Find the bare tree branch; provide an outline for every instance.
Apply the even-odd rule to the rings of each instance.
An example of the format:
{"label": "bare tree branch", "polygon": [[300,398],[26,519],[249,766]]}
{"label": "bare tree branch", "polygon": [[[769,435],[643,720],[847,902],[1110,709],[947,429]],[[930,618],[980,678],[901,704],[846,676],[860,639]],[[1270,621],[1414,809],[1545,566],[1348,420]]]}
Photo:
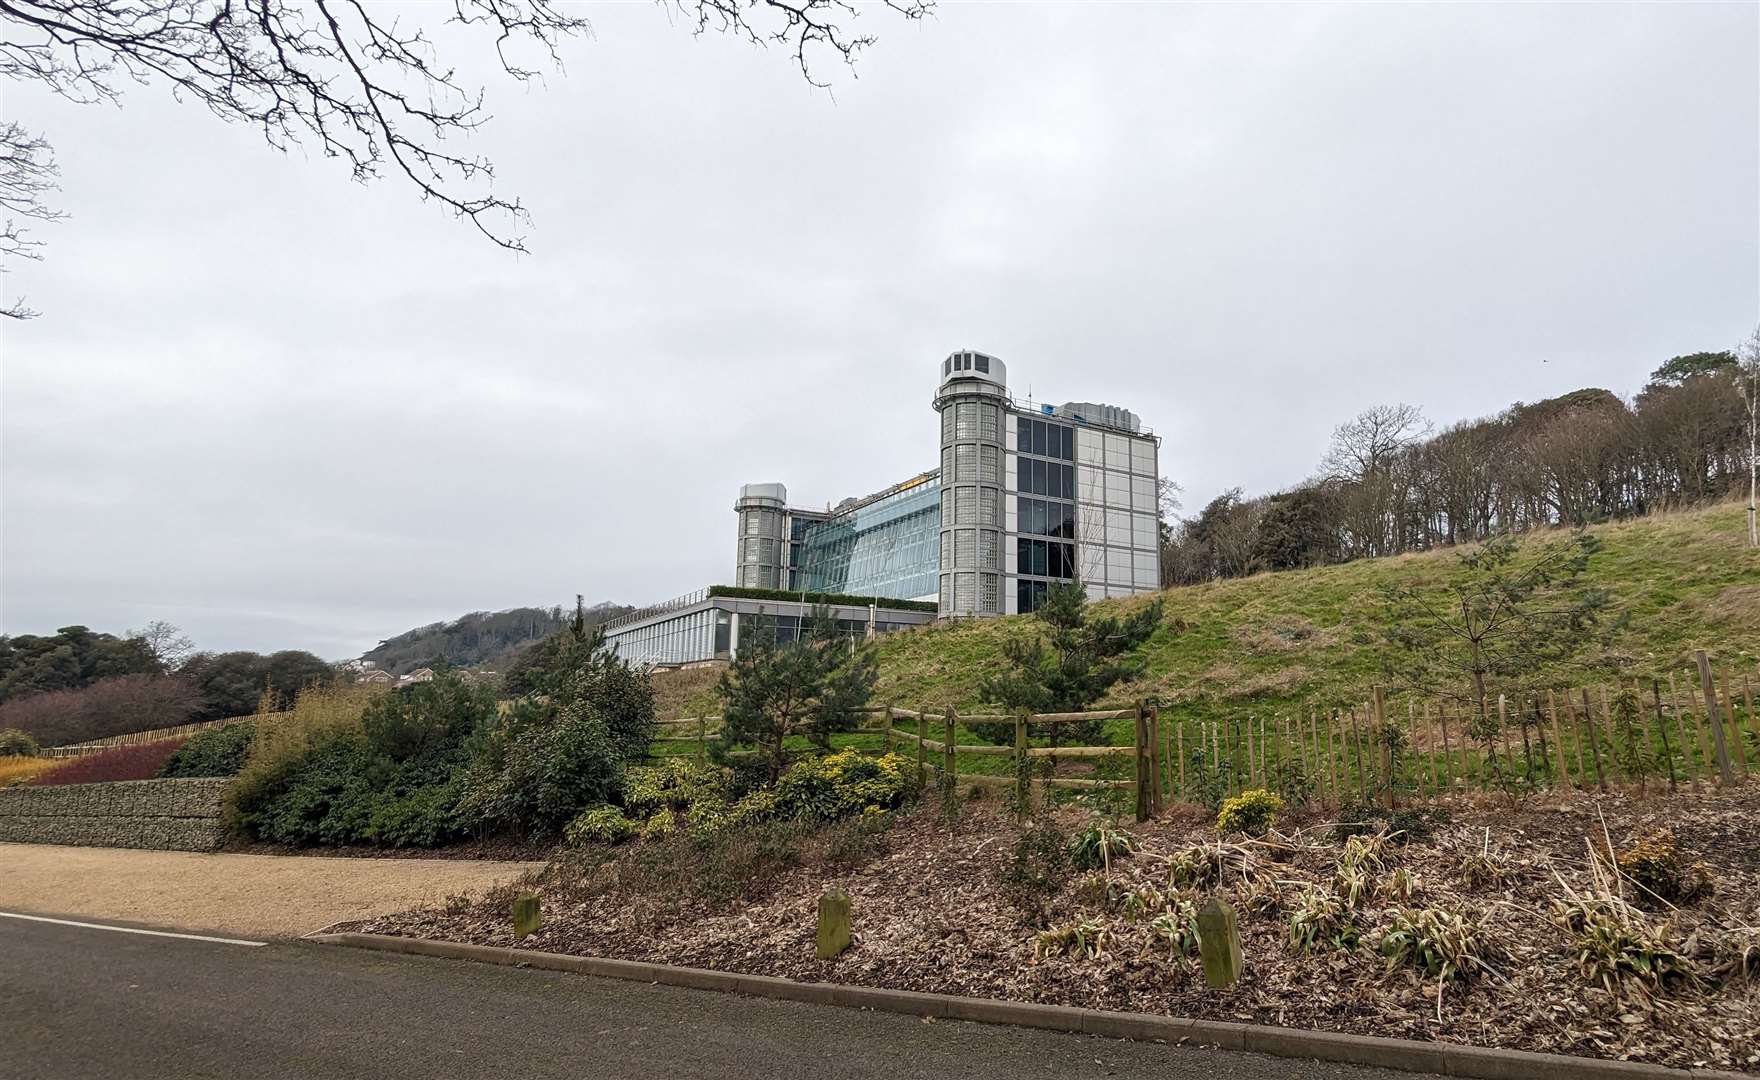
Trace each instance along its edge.
{"label": "bare tree branch", "polygon": [[[520,199],[494,193],[494,163],[448,145],[488,122],[483,93],[443,62],[421,28],[407,28],[364,0],[0,0],[0,79],[37,83],[74,102],[117,102],[129,84],[167,86],[178,99],[199,103],[222,120],[252,124],[279,151],[304,143],[346,163],[357,181],[376,180],[386,166],[504,249],[523,252],[528,214]],[[659,0],[694,20],[696,33],[715,31],[786,49],[810,84],[824,86],[813,74],[817,58],[850,65],[874,39],[842,25],[860,15],[853,0]],[[491,34],[502,71],[521,82],[541,77],[529,59],[561,70],[560,46],[566,39],[591,33],[587,20],[565,12],[561,0],[451,0],[446,21]],[[21,206],[42,209],[38,196],[54,187],[54,168],[47,144],[7,124],[17,143],[0,164],[0,192],[14,193]],[[37,244],[9,221],[0,257],[34,257]],[[934,0],[885,0],[886,7],[908,19],[922,18]],[[5,201],[7,214],[53,221],[53,212],[29,212]]]}
{"label": "bare tree branch", "polygon": [[[31,230],[19,220],[53,222],[65,215],[45,202],[47,194],[58,189],[58,168],[54,162],[52,149],[44,139],[11,122],[0,122],[0,213],[4,213],[4,222],[0,226],[0,271],[9,262],[16,259],[40,260],[42,242],[27,235]],[[0,309],[0,316],[21,319],[32,318],[38,313],[26,306],[22,296]]]}

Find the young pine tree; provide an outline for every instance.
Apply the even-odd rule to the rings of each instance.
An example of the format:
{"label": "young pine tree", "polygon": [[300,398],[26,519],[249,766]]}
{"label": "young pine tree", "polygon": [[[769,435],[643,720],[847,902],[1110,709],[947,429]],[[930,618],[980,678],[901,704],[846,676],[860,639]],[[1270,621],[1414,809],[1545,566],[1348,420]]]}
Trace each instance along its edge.
{"label": "young pine tree", "polygon": [[[1034,612],[1036,632],[1010,639],[1003,645],[1007,669],[982,681],[981,692],[985,700],[997,703],[1009,710],[1048,713],[1081,711],[1093,704],[1120,680],[1140,674],[1146,661],[1136,653],[1161,623],[1162,601],[1154,600],[1126,617],[1095,617],[1089,608],[1085,590],[1078,581],[1051,586]],[[1101,735],[1099,722],[1054,725],[1049,733],[1053,742],[1092,743]],[[1011,725],[978,725],[978,735],[998,743],[1012,737]]]}
{"label": "young pine tree", "polygon": [[723,737],[711,746],[718,760],[733,748],[756,747],[766,762],[769,779],[774,783],[786,765],[784,746],[788,737],[801,734],[822,749],[828,749],[831,734],[856,728],[859,710],[869,702],[877,676],[877,662],[872,646],[844,635],[827,607],[819,606],[812,611],[810,628],[796,641],[779,645],[767,620],[759,619],[742,630],[739,653],[721,677],[718,691],[723,700]]}

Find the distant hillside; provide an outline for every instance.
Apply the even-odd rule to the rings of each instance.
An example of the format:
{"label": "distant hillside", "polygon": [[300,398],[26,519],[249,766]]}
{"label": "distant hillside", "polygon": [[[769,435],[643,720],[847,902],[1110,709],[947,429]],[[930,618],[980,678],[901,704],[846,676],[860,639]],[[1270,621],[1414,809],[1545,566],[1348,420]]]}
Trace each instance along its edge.
{"label": "distant hillside", "polygon": [[[521,607],[498,612],[472,612],[450,622],[438,622],[395,635],[360,657],[398,675],[441,661],[454,667],[502,669],[522,647],[544,638],[565,626],[574,612],[557,605],[550,608]],[[607,621],[633,609],[620,605],[600,602],[584,610],[589,625]]]}
{"label": "distant hillside", "polygon": [[[1381,585],[1398,582],[1440,588],[1456,563],[1457,548],[1267,574],[1164,590],[1164,624],[1145,648],[1149,667],[1143,680],[1117,687],[1108,704],[1124,705],[1139,697],[1158,697],[1186,717],[1284,716],[1359,701],[1381,677],[1390,617],[1378,597]],[[1605,589],[1628,621],[1605,646],[1589,650],[1568,668],[1543,673],[1561,686],[1626,677],[1686,676],[1695,648],[1706,648],[1739,679],[1755,674],[1755,642],[1760,639],[1760,552],[1746,546],[1745,507],[1726,503],[1700,510],[1663,514],[1592,528],[1603,544],[1590,563],[1588,583]],[[1000,668],[1004,639],[1030,629],[1031,616],[936,624],[887,636],[879,644],[880,675],[875,699],[909,707],[975,706],[981,677]],[[684,672],[665,674],[667,712],[687,717],[719,709],[711,685]],[[1563,542],[1569,530],[1533,531],[1520,539],[1524,548]],[[1105,603],[1113,610],[1145,603],[1138,598]]]}

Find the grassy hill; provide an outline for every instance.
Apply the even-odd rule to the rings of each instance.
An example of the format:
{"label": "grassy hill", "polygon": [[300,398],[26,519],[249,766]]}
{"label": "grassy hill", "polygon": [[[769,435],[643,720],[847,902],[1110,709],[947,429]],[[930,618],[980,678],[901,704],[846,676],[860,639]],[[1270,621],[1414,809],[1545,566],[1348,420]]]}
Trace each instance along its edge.
{"label": "grassy hill", "polygon": [[[1188,718],[1286,714],[1362,701],[1380,676],[1390,618],[1379,592],[1389,582],[1442,586],[1457,564],[1458,548],[1165,590],[1163,624],[1146,648],[1149,664],[1144,679],[1117,688],[1104,705],[1122,705],[1154,695]],[[1593,528],[1603,544],[1591,562],[1588,581],[1605,589],[1629,622],[1606,643],[1589,646],[1566,667],[1541,673],[1561,686],[1688,672],[1695,648],[1704,648],[1733,672],[1753,674],[1760,645],[1760,553],[1745,547],[1745,507],[1727,504]],[[979,679],[1001,661],[1003,640],[1031,629],[1030,616],[934,625],[882,638],[877,700],[908,707],[977,706]],[[700,678],[687,692],[665,692],[665,716],[689,716],[716,709],[713,691]],[[1569,532],[1556,530],[1527,534],[1523,548],[1567,540]],[[1148,602],[1142,597],[1106,604],[1122,609]]]}
{"label": "grassy hill", "polygon": [[[403,674],[421,667],[444,663],[455,667],[504,669],[519,650],[560,630],[570,619],[573,612],[559,606],[548,608],[522,607],[496,612],[472,612],[453,620],[418,627],[382,641],[360,657],[396,674]],[[609,603],[598,603],[584,610],[589,625],[607,621],[632,609]]]}

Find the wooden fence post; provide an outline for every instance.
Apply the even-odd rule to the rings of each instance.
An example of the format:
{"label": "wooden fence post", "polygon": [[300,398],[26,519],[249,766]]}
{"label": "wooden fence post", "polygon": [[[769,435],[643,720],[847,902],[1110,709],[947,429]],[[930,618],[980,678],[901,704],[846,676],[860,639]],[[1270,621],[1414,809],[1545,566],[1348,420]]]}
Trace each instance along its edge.
{"label": "wooden fence post", "polygon": [[1744,698],[1749,730],[1760,740],[1760,724],[1755,717],[1752,687],[1749,677],[1744,674],[1743,679]]}
{"label": "wooden fence post", "polygon": [[1407,770],[1410,774],[1415,797],[1422,798],[1427,794],[1424,771],[1420,764],[1418,745],[1420,736],[1416,703],[1408,699],[1408,725],[1410,732],[1408,750],[1408,763]]}
{"label": "wooden fence post", "polygon": [[1152,818],[1153,794],[1151,788],[1153,782],[1149,761],[1150,755],[1146,709],[1140,700],[1135,708],[1134,725],[1136,769],[1136,820],[1140,823]]}
{"label": "wooden fence post", "polygon": [[1598,789],[1603,792],[1607,791],[1607,786],[1601,760],[1599,731],[1594,719],[1593,708],[1588,687],[1583,687],[1581,692],[1584,716],[1587,727]]}
{"label": "wooden fence post", "polygon": [[945,723],[945,760],[944,779],[948,793],[957,796],[957,789],[956,731],[957,717],[955,708],[949,703],[946,708]]}
{"label": "wooden fence post", "polygon": [[1554,750],[1558,774],[1554,785],[1568,791],[1573,789],[1572,779],[1569,772],[1557,716],[1557,701],[1555,691],[1548,689],[1548,713],[1553,736]]}
{"label": "wooden fence post", "polygon": [[1658,680],[1652,678],[1653,695],[1658,725],[1658,729],[1662,742],[1664,760],[1666,764],[1671,794],[1678,791],[1672,753],[1669,746],[1666,720],[1661,699]]}
{"label": "wooden fence post", "polygon": [[1679,693],[1675,691],[1673,674],[1671,672],[1671,698],[1674,702],[1679,716],[1693,728],[1693,741],[1698,750],[1698,765],[1695,775],[1708,774],[1713,767],[1714,759],[1710,733],[1707,726],[1700,724],[1696,718],[1696,712],[1691,706],[1691,690],[1687,690],[1687,704],[1682,706]]}
{"label": "wooden fence post", "polygon": [[1369,802],[1369,793],[1367,775],[1364,768],[1363,750],[1355,706],[1353,705],[1348,708],[1351,724],[1351,738],[1357,769],[1357,781],[1356,785],[1361,802]]}
{"label": "wooden fence post", "polygon": [[1394,808],[1397,803],[1397,779],[1395,773],[1396,765],[1393,747],[1388,737],[1388,722],[1386,718],[1384,691],[1379,684],[1372,687],[1372,698],[1374,730],[1374,741],[1380,745],[1382,762],[1382,779],[1386,786],[1385,803],[1388,808]]}
{"label": "wooden fence post", "polygon": [[1713,686],[1711,670],[1706,650],[1696,650],[1695,657],[1699,672],[1702,693],[1705,701],[1707,719],[1711,730],[1721,786],[1731,785],[1734,780],[1724,728],[1721,722],[1716,694]]}
{"label": "wooden fence post", "polygon": [[883,708],[882,721],[882,733],[883,737],[882,746],[883,755],[891,752],[893,743],[893,734],[892,727],[893,723],[892,706],[888,701]]}
{"label": "wooden fence post", "polygon": [[698,758],[699,762],[706,760],[707,752],[707,715],[698,717]]}
{"label": "wooden fence post", "polygon": [[1258,758],[1253,757],[1253,716],[1247,716],[1246,723],[1241,730],[1241,745],[1246,751],[1246,783],[1243,788],[1258,788]]}
{"label": "wooden fence post", "polygon": [[1168,807],[1171,793],[1172,779],[1171,763],[1168,761],[1171,737],[1164,729],[1160,707],[1153,704],[1150,708],[1151,729],[1153,736],[1153,746],[1157,761],[1155,769],[1155,810],[1157,814],[1164,812]]}
{"label": "wooden fence post", "polygon": [[1749,677],[1744,674],[1743,679],[1744,698],[1749,730],[1760,740],[1760,724],[1755,717],[1752,687]]}
{"label": "wooden fence post", "polygon": [[1720,673],[1724,710],[1729,718],[1728,729],[1735,747],[1736,754],[1744,779],[1750,775],[1742,728],[1736,717],[1735,701],[1731,693],[1728,672],[1726,667]]}
{"label": "wooden fence post", "polygon": [[926,749],[925,745],[926,733],[926,719],[924,711],[918,711],[916,718],[916,733],[917,737],[916,750],[916,758],[919,781],[926,785],[927,779]]}
{"label": "wooden fence post", "polygon": [[1221,745],[1221,721],[1217,720],[1211,723],[1212,758],[1212,771],[1217,780],[1219,792],[1226,794],[1230,793],[1222,786],[1221,759],[1220,755]]}
{"label": "wooden fence post", "polygon": [[1030,809],[1028,738],[1026,715],[1024,711],[1017,714],[1015,720],[1015,756],[1017,813],[1023,821],[1028,817]]}
{"label": "wooden fence post", "polygon": [[1184,721],[1176,719],[1173,724],[1178,762],[1178,786],[1177,797],[1180,802],[1189,801],[1189,790],[1187,786],[1186,763],[1186,756],[1183,746],[1183,735]]}
{"label": "wooden fence post", "polygon": [[[1324,717],[1327,757],[1332,784],[1335,807],[1342,807],[1342,802],[1344,789],[1341,785],[1339,763],[1333,731],[1338,719],[1337,710],[1330,710],[1328,715]],[[1340,733],[1342,742],[1342,728]]]}

